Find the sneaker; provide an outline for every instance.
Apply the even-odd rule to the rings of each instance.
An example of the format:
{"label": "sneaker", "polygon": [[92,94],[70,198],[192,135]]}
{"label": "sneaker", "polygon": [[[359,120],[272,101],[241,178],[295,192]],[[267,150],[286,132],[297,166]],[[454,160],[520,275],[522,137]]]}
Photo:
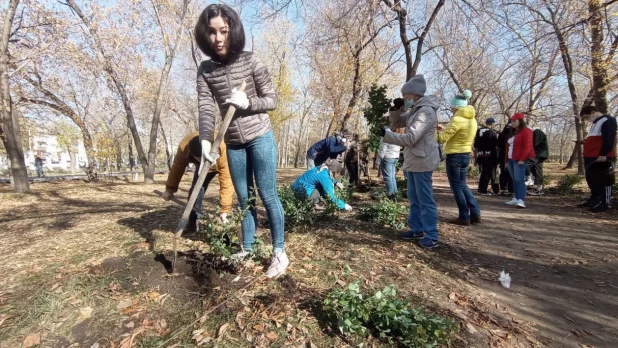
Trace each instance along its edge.
{"label": "sneaker", "polygon": [[516,204],[515,203],[516,207],[517,208],[526,208],[525,204],[523,200],[518,200]]}
{"label": "sneaker", "polygon": [[505,204],[510,205],[514,205],[518,204],[519,200],[514,197],[513,199],[507,202],[505,202]]}
{"label": "sneaker", "polygon": [[426,249],[432,249],[438,247],[438,240],[430,239],[432,238],[425,237],[419,241],[419,246]]}
{"label": "sneaker", "polygon": [[481,224],[482,222],[482,220],[480,216],[478,217],[471,217],[470,223],[473,224]]}
{"label": "sneaker", "polygon": [[478,192],[479,195],[484,196],[492,196],[492,193],[490,192]]}
{"label": "sneaker", "polygon": [[589,210],[594,213],[599,213],[607,211],[610,207],[607,204],[603,203],[597,203],[597,204],[590,208]]}
{"label": "sneaker", "polygon": [[284,252],[277,252],[272,255],[271,263],[266,273],[268,278],[275,278],[285,273],[286,270],[290,263],[286,253]]}
{"label": "sneaker", "polygon": [[528,193],[532,196],[539,196],[544,195],[544,191],[542,190],[538,191],[540,190],[536,190]]}
{"label": "sneaker", "polygon": [[408,231],[400,234],[400,238],[404,240],[413,240],[420,239],[424,237],[424,232],[416,232]]}
{"label": "sneaker", "polygon": [[456,225],[465,226],[469,226],[470,224],[470,220],[462,220],[458,218],[456,219],[455,219],[448,221],[448,223]]}

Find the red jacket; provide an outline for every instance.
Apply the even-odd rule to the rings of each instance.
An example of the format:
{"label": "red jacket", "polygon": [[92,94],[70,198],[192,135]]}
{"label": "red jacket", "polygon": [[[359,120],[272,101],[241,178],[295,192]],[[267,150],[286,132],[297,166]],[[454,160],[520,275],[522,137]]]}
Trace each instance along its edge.
{"label": "red jacket", "polygon": [[[534,149],[533,140],[533,132],[529,127],[525,127],[517,133],[513,142],[513,150],[512,159],[516,161],[526,161],[531,158],[535,158],[536,156]],[[507,153],[508,155],[508,148]]]}

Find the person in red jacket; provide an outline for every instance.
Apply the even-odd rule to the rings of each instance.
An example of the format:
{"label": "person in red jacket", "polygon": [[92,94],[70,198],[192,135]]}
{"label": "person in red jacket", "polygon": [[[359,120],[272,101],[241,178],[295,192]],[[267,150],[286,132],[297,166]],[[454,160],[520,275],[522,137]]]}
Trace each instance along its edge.
{"label": "person in red jacket", "polygon": [[513,128],[515,129],[515,135],[508,140],[508,169],[514,183],[515,197],[510,201],[506,202],[507,205],[514,205],[518,208],[526,208],[524,201],[526,195],[525,175],[526,169],[526,163],[528,159],[535,158],[535,153],[533,143],[533,133],[531,129],[527,127],[522,113],[516,113],[511,119]]}

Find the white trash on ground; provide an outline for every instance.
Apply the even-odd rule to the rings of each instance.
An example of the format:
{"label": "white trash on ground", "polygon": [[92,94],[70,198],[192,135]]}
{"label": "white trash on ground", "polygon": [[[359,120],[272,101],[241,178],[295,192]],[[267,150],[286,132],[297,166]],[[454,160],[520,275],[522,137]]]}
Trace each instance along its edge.
{"label": "white trash on ground", "polygon": [[503,287],[508,288],[510,288],[511,278],[509,274],[510,273],[505,273],[504,269],[500,274],[499,279],[498,279],[501,283]]}

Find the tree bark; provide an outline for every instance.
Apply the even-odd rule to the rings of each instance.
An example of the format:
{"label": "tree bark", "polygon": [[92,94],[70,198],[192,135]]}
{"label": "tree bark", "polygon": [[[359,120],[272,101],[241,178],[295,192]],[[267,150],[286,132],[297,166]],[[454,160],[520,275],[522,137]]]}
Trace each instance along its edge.
{"label": "tree bark", "polygon": [[602,10],[605,1],[599,0],[589,0],[588,5],[590,17],[591,49],[592,80],[594,91],[594,99],[595,105],[600,112],[604,114],[608,113],[607,91],[609,82],[607,68],[609,66],[604,58],[604,41],[603,26],[604,22],[603,18],[604,14]]}
{"label": "tree bark", "polygon": [[[151,127],[149,139],[149,148],[147,166],[144,170],[144,182],[148,184],[154,182],[154,176],[156,164],[158,129],[162,107],[170,71],[173,63],[180,40],[189,1],[185,0],[183,2],[180,18],[180,22],[178,26],[175,41],[173,44],[169,42],[162,23],[159,16],[156,4],[153,1],[153,7],[157,17],[159,25],[161,29],[165,48],[165,63],[161,75],[156,101]],[[168,154],[168,166],[171,168],[169,164],[169,151],[166,145],[166,151]]]}
{"label": "tree bark", "polygon": [[10,91],[9,72],[9,56],[8,47],[12,26],[17,8],[19,4],[20,0],[10,0],[4,17],[2,36],[0,42],[0,107],[2,115],[2,123],[0,123],[0,137],[6,150],[10,163],[11,179],[13,189],[18,192],[29,192],[29,187],[28,176],[22,144],[20,131],[19,118],[13,107]]}
{"label": "tree bark", "polygon": [[118,93],[122,101],[123,106],[125,110],[129,128],[131,132],[138,156],[144,170],[145,172],[148,165],[148,161],[141,142],[135,121],[129,98],[124,85],[113,66],[111,59],[105,51],[97,31],[90,21],[73,0],[67,0],[66,3],[78,16],[86,26],[95,43],[96,47],[103,59],[103,68],[110,78],[115,86]]}
{"label": "tree bark", "polygon": [[584,175],[584,164],[582,146],[580,142],[583,140],[583,129],[582,124],[579,118],[579,105],[578,98],[574,81],[574,71],[568,45],[566,39],[562,30],[559,26],[553,10],[548,6],[547,8],[551,16],[551,24],[558,40],[561,56],[565,70],[572,103],[572,109],[575,121],[577,143],[574,148],[573,155],[566,168],[572,168],[574,158],[577,158],[578,162],[578,175]]}

